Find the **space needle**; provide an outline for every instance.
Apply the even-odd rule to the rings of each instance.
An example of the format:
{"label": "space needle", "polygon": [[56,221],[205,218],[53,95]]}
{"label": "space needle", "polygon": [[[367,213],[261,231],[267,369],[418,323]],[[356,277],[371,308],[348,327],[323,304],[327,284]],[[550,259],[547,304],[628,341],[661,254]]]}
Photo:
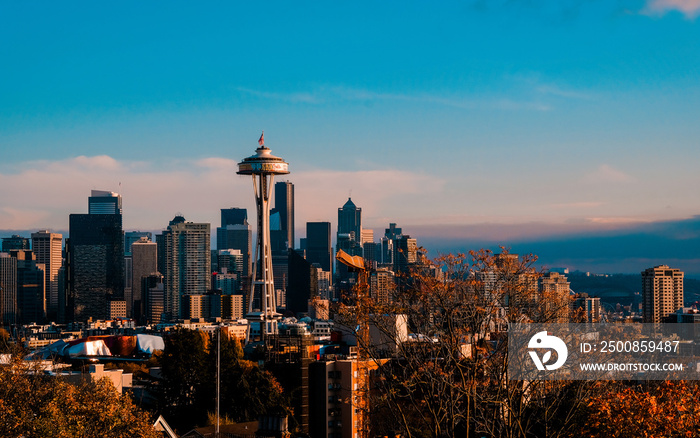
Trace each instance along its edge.
{"label": "space needle", "polygon": [[[277,312],[270,242],[270,195],[275,175],[289,174],[288,165],[282,158],[271,155],[271,150],[264,145],[264,130],[258,142],[259,146],[256,150],[256,154],[246,158],[238,164],[238,175],[252,175],[254,191],[257,209],[257,238],[254,263],[248,303],[248,313],[245,317],[250,321],[260,322],[261,341],[266,342],[266,336],[270,334],[277,334],[277,323],[282,316]],[[256,289],[259,291],[260,303],[260,310],[253,313],[253,301]],[[247,334],[250,341],[250,327]]]}

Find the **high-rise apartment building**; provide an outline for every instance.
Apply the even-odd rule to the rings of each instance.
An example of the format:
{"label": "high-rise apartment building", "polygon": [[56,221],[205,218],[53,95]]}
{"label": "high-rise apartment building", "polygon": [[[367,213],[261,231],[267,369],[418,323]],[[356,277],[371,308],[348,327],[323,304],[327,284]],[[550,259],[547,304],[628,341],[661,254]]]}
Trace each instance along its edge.
{"label": "high-rise apartment building", "polygon": [[371,272],[369,281],[370,291],[369,289],[370,297],[378,303],[385,305],[392,302],[392,293],[395,284],[394,279],[394,273],[386,268],[380,268]]}
{"label": "high-rise apartment building", "polygon": [[[59,282],[59,272],[63,263],[63,234],[53,233],[47,230],[31,233],[32,247],[36,260],[37,264],[43,264],[45,269],[44,285],[47,317],[50,321],[57,321],[59,307],[59,303],[63,302],[65,307],[65,284]],[[62,313],[66,309],[61,309]]]}
{"label": "high-rise apartment building", "polygon": [[539,294],[538,298],[541,302],[540,307],[546,310],[546,322],[565,323],[569,321],[570,297],[569,295],[570,287],[567,277],[556,272],[549,272],[540,277]]}
{"label": "high-rise apartment building", "polygon": [[221,295],[221,317],[224,319],[231,319],[236,320],[244,317],[245,313],[245,299],[244,295],[238,294],[232,295]]}
{"label": "high-rise apartment building", "polygon": [[164,277],[165,299],[165,311],[170,319],[182,318],[180,302],[183,295],[205,295],[211,288],[210,224],[187,222],[183,216],[176,216],[170,223],[162,235],[165,271]]}
{"label": "high-rise apartment building", "polygon": [[590,297],[585,292],[577,295],[573,298],[572,307],[574,320],[570,322],[575,322],[598,323],[601,319],[601,303],[599,297]]}
{"label": "high-rise apartment building", "polygon": [[363,360],[351,360],[319,361],[312,362],[309,366],[309,435],[314,437],[337,438],[354,438],[362,436],[367,436],[369,432],[370,390],[372,386],[373,371],[386,361],[385,359],[379,362]]}
{"label": "high-rise apartment building", "polygon": [[641,272],[642,282],[642,301],[644,322],[651,323],[657,323],[662,322],[663,318],[683,307],[684,303],[684,273],[678,269],[673,269],[666,265],[661,265],[647,269]]}

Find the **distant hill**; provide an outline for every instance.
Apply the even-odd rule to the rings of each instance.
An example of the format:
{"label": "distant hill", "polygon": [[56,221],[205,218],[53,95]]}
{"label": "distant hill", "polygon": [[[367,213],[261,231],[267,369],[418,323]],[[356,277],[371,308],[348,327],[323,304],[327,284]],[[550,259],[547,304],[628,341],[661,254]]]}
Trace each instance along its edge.
{"label": "distant hill", "polygon": [[[619,303],[625,305],[641,303],[641,275],[627,274],[610,274],[607,276],[597,276],[593,275],[589,276],[581,272],[575,272],[566,274],[572,290],[578,293],[586,293],[592,296],[600,297],[602,302],[612,305]],[[686,306],[700,300],[700,280],[696,279],[684,278],[684,299]]]}

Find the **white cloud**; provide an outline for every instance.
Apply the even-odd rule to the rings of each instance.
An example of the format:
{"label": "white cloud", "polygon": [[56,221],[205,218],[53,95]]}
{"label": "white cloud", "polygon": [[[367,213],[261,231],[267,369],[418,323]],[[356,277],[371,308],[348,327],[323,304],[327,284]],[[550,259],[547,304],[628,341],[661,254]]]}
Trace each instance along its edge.
{"label": "white cloud", "polygon": [[602,164],[594,171],[590,172],[584,176],[584,181],[588,183],[631,183],[637,180],[632,176],[607,164]]}
{"label": "white cloud", "polygon": [[591,100],[595,97],[591,94],[582,92],[571,89],[563,88],[555,84],[541,84],[536,86],[536,91],[543,94],[566,98],[584,100]]}
{"label": "white cloud", "polygon": [[410,94],[379,92],[366,89],[340,86],[320,86],[308,92],[297,92],[283,93],[260,91],[238,86],[237,91],[261,98],[293,103],[322,104],[333,102],[348,101],[367,102],[382,101],[409,102],[444,106],[465,109],[483,109],[506,110],[510,111],[519,110],[547,111],[551,109],[549,105],[535,100],[520,100],[504,97],[497,97],[482,99],[461,98],[452,96],[448,97],[435,94],[424,93]]}
{"label": "white cloud", "polygon": [[602,202],[590,201],[582,201],[580,202],[573,202],[557,203],[551,204],[551,207],[557,209],[562,209],[566,210],[573,209],[591,209],[600,207],[606,204]]}
{"label": "white cloud", "polygon": [[700,12],[700,0],[649,0],[643,12],[643,13],[657,15],[662,15],[673,10],[679,11],[684,14],[687,18],[692,19],[698,16]]}
{"label": "white cloud", "polygon": [[204,221],[217,216],[217,209],[236,201],[239,191],[234,189],[237,183],[243,185],[236,177],[232,160],[220,159],[207,159],[189,162],[152,163],[119,161],[107,156],[86,157],[82,156],[56,162],[40,161],[24,163],[18,173],[0,175],[0,185],[14,188],[0,193],[0,221],[2,229],[25,229],[38,228],[67,229],[69,214],[87,212],[87,199],[92,189],[108,190],[121,193],[124,198],[124,220],[125,228],[155,229],[164,227],[177,211],[183,212],[189,220]]}
{"label": "white cloud", "polygon": [[[118,161],[108,156],[88,157],[82,156],[56,162],[38,161],[23,164],[20,172],[0,174],[0,187],[13,187],[0,193],[0,229],[67,229],[69,213],[87,213],[87,199],[92,189],[118,191],[123,195],[124,229],[141,229],[148,230],[164,228],[177,212],[181,212],[187,220],[212,223],[213,228],[218,225],[220,209],[234,206],[248,208],[250,214],[255,214],[251,178],[236,175],[237,161],[224,158],[213,157],[197,160],[150,163]],[[296,224],[301,228],[306,221],[319,220],[335,222],[337,209],[346,201],[345,195],[352,191],[353,198],[364,211],[373,214],[389,210],[398,217],[408,217],[415,212],[412,202],[420,202],[421,197],[437,197],[442,191],[444,180],[430,175],[390,169],[362,171],[344,171],[314,170],[293,172],[288,179],[296,185]]]}

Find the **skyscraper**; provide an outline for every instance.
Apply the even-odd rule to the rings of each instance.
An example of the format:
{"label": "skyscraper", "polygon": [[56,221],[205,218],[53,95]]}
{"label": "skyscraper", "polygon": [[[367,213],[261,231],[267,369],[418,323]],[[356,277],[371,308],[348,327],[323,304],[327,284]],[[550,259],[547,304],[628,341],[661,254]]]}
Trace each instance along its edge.
{"label": "skyscraper", "polygon": [[291,249],[289,259],[289,285],[287,289],[286,300],[286,309],[296,314],[308,311],[308,303],[311,298],[319,296],[318,279],[318,270],[306,259],[297,251]]}
{"label": "skyscraper", "polygon": [[221,227],[217,227],[217,250],[223,250],[230,249],[239,250],[243,256],[243,269],[242,274],[243,278],[238,280],[244,281],[251,275],[252,265],[252,231],[247,218],[247,210],[239,208],[231,208],[227,209],[221,209]]}
{"label": "skyscraper", "polygon": [[18,235],[12,235],[11,237],[2,239],[2,252],[8,252],[12,250],[30,250],[29,239]]}
{"label": "skyscraper", "polygon": [[70,214],[69,219],[69,239],[67,240],[68,318],[78,321],[84,321],[89,318],[106,319],[111,316],[111,301],[124,301],[124,237],[122,227],[121,196],[112,192],[92,190],[88,202],[88,214]]}
{"label": "skyscraper", "polygon": [[187,222],[183,216],[176,216],[162,234],[165,270],[164,282],[165,294],[165,312],[170,319],[181,318],[181,308],[180,304],[182,295],[205,295],[211,288],[211,262],[210,239],[210,224]]}
{"label": "skyscraper", "polygon": [[384,266],[391,266],[393,270],[394,258],[395,242],[402,234],[402,228],[396,227],[396,223],[390,223],[388,228],[385,229],[384,237],[381,238],[381,251],[377,261]]}
{"label": "skyscraper", "polygon": [[114,192],[97,190],[92,190],[91,195],[88,199],[88,214],[122,214],[122,199],[120,195]]}
{"label": "skyscraper", "polygon": [[601,308],[600,297],[591,297],[586,293],[582,293],[576,295],[573,299],[572,307],[574,316],[577,319],[571,322],[579,322],[596,323],[600,322]]}
{"label": "skyscraper", "polygon": [[0,327],[5,326],[9,326],[17,323],[17,260],[12,257],[8,253],[0,252]]}
{"label": "skyscraper", "polygon": [[69,238],[67,242],[68,274],[68,318],[77,321],[84,321],[89,318],[98,319],[110,319],[110,300],[124,301],[124,245],[121,214],[70,214],[69,219]]}
{"label": "skyscraper", "polygon": [[570,284],[566,276],[555,272],[548,272],[540,278],[539,295],[538,299],[542,301],[541,305],[547,312],[548,318],[548,322],[561,323],[565,323],[569,321],[570,295]]}
{"label": "skyscraper", "polygon": [[[45,266],[45,272],[44,285],[45,293],[47,318],[51,321],[57,321],[60,300],[65,302],[65,285],[59,282],[59,272],[63,263],[63,238],[62,234],[56,233],[51,233],[47,229],[31,234],[32,244],[32,249],[36,258],[36,262]],[[59,294],[64,295],[59,298]]]}
{"label": "skyscraper", "polygon": [[684,305],[684,289],[683,287],[684,273],[678,269],[673,269],[666,265],[660,265],[655,267],[647,269],[641,273],[642,279],[642,292],[643,314],[644,322],[651,323],[657,323],[662,322],[663,318],[676,311]]}
{"label": "skyscraper", "polygon": [[132,259],[132,276],[131,280],[132,290],[132,296],[131,303],[127,303],[127,308],[128,314],[138,320],[142,318],[145,314],[145,307],[143,285],[143,278],[157,273],[157,245],[146,237],[141,237],[139,241],[134,242],[131,247]]}
{"label": "skyscraper", "polygon": [[275,206],[274,211],[279,213],[280,225],[280,230],[284,232],[284,238],[288,249],[295,249],[295,235],[294,231],[295,223],[294,218],[295,214],[294,199],[294,185],[288,181],[282,181],[275,184]]}
{"label": "skyscraper", "polygon": [[391,295],[394,285],[394,273],[386,268],[379,268],[379,269],[371,271],[369,280],[370,292],[371,298],[380,304],[386,304],[390,303],[392,299]]}
{"label": "skyscraper", "polygon": [[331,226],[330,222],[306,222],[306,258],[310,264],[318,263],[323,271],[332,272],[333,253],[331,241]]}
{"label": "skyscraper", "polygon": [[409,267],[418,261],[417,245],[417,241],[408,235],[402,235],[394,241],[394,272],[398,273],[402,272],[406,273],[409,271]]}
{"label": "skyscraper", "polygon": [[352,201],[350,197],[347,202],[342,207],[338,209],[338,235],[346,234],[351,244],[349,248],[351,252],[345,251],[352,255],[361,255],[361,208],[358,208]]}
{"label": "skyscraper", "polygon": [[45,320],[44,264],[37,264],[33,252],[29,250],[11,250],[10,255],[17,260],[17,324],[41,323]]}
{"label": "skyscraper", "polygon": [[221,226],[224,227],[227,225],[248,224],[247,215],[247,209],[241,208],[229,208],[227,209],[221,209]]}
{"label": "skyscraper", "polygon": [[125,256],[131,256],[132,254],[131,247],[133,243],[138,241],[142,238],[147,238],[147,240],[152,241],[153,237],[151,232],[133,231],[129,231],[124,233],[124,237],[125,245],[124,243],[125,252]]}
{"label": "skyscraper", "polygon": [[[361,208],[356,207],[350,198],[342,207],[338,209],[338,224],[336,244],[336,251],[341,250],[351,255],[362,256],[361,231]],[[342,287],[341,284],[353,276],[349,274],[347,266],[337,261],[336,266],[336,286]]]}

